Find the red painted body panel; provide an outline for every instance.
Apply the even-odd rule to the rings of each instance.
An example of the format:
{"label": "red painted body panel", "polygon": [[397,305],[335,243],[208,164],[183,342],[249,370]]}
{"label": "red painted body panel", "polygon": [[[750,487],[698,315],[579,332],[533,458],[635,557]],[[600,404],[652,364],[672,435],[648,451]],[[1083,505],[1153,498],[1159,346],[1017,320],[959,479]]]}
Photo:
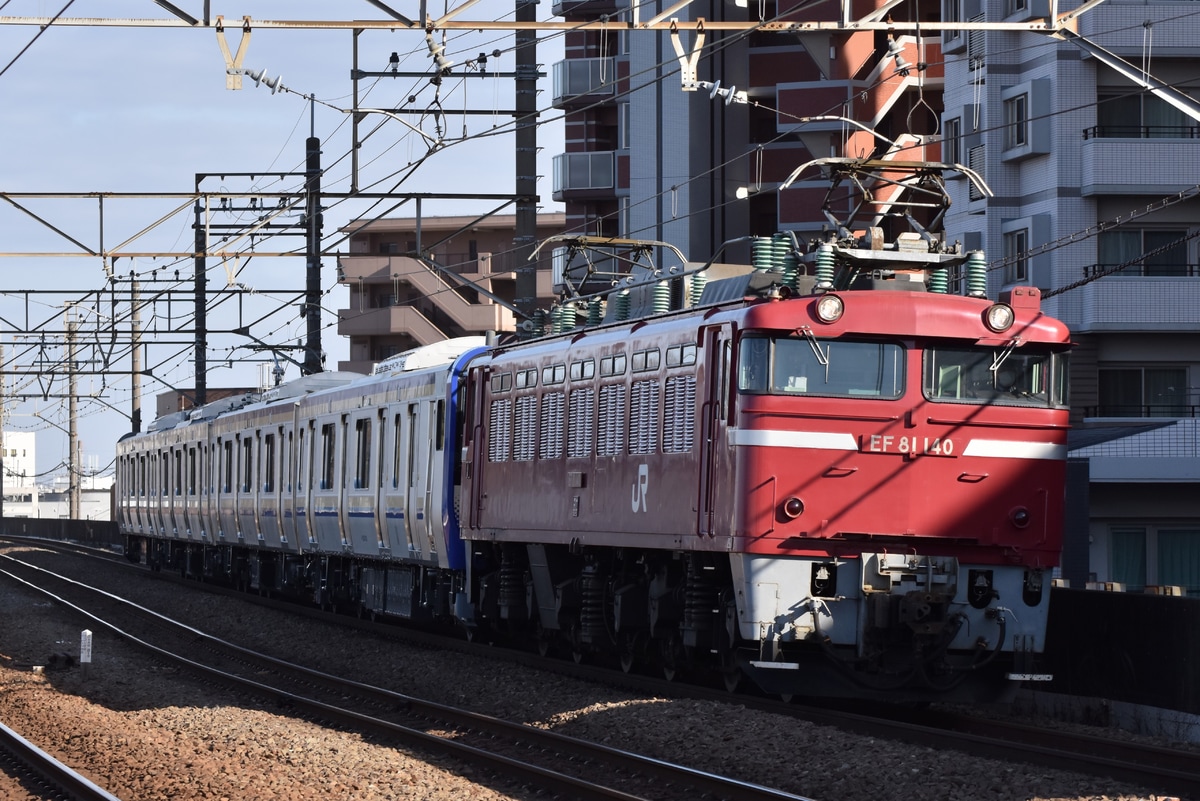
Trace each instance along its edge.
{"label": "red painted body panel", "polygon": [[[912,292],[844,291],[845,314],[831,326],[817,321],[813,297],[688,312],[654,320],[605,327],[497,352],[473,367],[483,393],[474,406],[476,429],[469,448],[472,461],[464,488],[468,538],[787,555],[850,555],[863,551],[931,550],[981,563],[1053,566],[1060,550],[1067,410],[935,403],[922,397],[921,343],[998,346],[1013,337],[1063,348],[1069,343],[1065,326],[1041,314],[1033,303],[1014,303],[1018,318],[1011,331],[999,337],[983,325],[990,300]],[[612,455],[597,456],[595,443],[587,457],[493,459],[487,450],[492,427],[491,404],[506,397],[563,391],[565,405],[571,392],[622,384],[628,396],[633,382],[650,377],[661,383],[687,374],[695,378],[695,402],[690,411],[693,442],[689,452],[632,454],[624,444]],[[817,338],[880,337],[908,347],[903,398],[892,400],[749,394],[723,399],[720,352],[735,333],[789,334],[806,325]],[[695,363],[639,374],[585,377],[548,388],[539,380],[547,366],[605,358],[686,343],[697,345]],[[537,387],[494,391],[492,376],[531,370]],[[780,510],[789,496],[801,499],[805,511],[793,520]],[[811,434],[835,436],[837,448],[814,447]],[[673,424],[660,398],[656,412],[665,427]],[[1013,522],[1014,509],[1027,508],[1029,521]],[[1036,453],[1040,458],[1015,458],[1021,453]],[[605,428],[592,411],[593,427]]]}

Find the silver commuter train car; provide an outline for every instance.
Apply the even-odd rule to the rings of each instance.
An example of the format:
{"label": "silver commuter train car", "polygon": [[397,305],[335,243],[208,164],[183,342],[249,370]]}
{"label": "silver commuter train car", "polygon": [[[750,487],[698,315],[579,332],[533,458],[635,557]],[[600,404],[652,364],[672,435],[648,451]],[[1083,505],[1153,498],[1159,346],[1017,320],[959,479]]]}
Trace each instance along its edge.
{"label": "silver commuter train car", "polygon": [[260,591],[294,595],[327,605],[354,602],[365,612],[409,615],[435,590],[442,593],[439,615],[448,609],[453,571],[461,571],[465,558],[458,536],[453,473],[448,469],[457,433],[449,424],[460,368],[484,345],[483,337],[466,337],[408,352],[378,365],[372,376],[332,373],[309,376],[257,395],[242,395],[162,418],[145,433],[125,437],[118,445],[116,510],[132,559],[144,556],[151,565],[176,567],[185,575],[218,579]]}

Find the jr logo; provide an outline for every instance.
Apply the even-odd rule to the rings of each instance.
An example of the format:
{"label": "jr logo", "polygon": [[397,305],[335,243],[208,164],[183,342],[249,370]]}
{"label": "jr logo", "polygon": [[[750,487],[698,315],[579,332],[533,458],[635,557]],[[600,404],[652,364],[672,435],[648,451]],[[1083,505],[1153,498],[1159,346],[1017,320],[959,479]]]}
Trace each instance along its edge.
{"label": "jr logo", "polygon": [[632,510],[634,513],[647,511],[648,475],[648,464],[639,465],[637,478],[632,488]]}

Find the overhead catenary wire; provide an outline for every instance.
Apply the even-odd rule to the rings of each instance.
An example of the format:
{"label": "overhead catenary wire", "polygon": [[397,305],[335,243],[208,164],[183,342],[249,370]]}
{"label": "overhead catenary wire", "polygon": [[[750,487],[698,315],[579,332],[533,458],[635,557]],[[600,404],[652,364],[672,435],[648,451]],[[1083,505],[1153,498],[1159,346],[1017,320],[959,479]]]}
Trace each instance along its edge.
{"label": "overhead catenary wire", "polygon": [[[383,205],[383,201],[378,201],[379,202],[373,206]],[[677,191],[678,185],[672,187],[672,191]],[[483,135],[495,135],[491,132],[486,132],[486,134],[480,134]],[[669,79],[672,73],[668,72],[667,75],[667,79]],[[689,211],[689,213],[699,213],[696,211]],[[719,205],[725,205],[723,204],[719,204],[712,207],[719,207]],[[688,180],[696,180],[694,176],[693,178]],[[424,158],[422,158],[421,161],[424,162]],[[540,121],[538,125],[542,125]],[[661,192],[659,196],[660,198],[662,193]],[[732,163],[733,159],[730,159]],[[344,238],[340,241],[344,241]],[[344,125],[344,120],[343,123]],[[336,283],[335,286],[336,288]]]}

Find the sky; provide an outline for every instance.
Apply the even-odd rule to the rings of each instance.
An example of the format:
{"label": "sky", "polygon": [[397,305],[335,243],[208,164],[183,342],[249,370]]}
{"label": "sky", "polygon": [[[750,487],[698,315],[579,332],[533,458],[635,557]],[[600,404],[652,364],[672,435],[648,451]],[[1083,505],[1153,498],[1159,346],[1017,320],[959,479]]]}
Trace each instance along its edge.
{"label": "sky", "polygon": [[[190,252],[194,243],[194,209],[187,199],[153,196],[194,192],[198,173],[206,173],[203,189],[239,192],[295,191],[303,178],[265,176],[304,171],[306,137],[321,138],[324,192],[350,190],[353,36],[349,30],[252,29],[242,66],[286,87],[275,91],[246,77],[240,90],[226,89],[226,66],[214,28],[110,27],[64,24],[67,19],[178,19],[151,0],[0,0],[0,20],[62,16],[40,34],[37,25],[0,24],[0,196],[0,337],[8,376],[4,380],[5,431],[37,431],[38,472],[59,472],[68,459],[67,378],[52,366],[65,359],[65,307],[76,319],[78,437],[85,472],[110,472],[116,441],[130,430],[131,393],[128,306],[117,301],[137,278],[143,298],[160,293],[141,313],[145,342],[143,365],[154,373],[142,379],[143,429],[153,418],[157,393],[194,385],[194,354],[179,330],[191,325],[194,261],[180,257],[119,259],[111,264],[96,256],[61,257],[45,255],[117,247],[146,254]],[[511,116],[449,114],[442,119],[446,145],[430,156],[424,139],[399,122],[374,114],[360,127],[360,138],[373,131],[360,149],[359,188],[376,192],[505,194],[516,191]],[[254,291],[209,312],[209,331],[248,325],[253,338],[276,345],[301,344],[307,328],[295,302],[305,283],[305,259],[262,257],[207,261],[210,291],[236,283]],[[436,90],[426,78],[364,78],[360,83],[360,108],[426,107],[439,99],[444,110],[513,108],[513,80],[451,77]],[[229,52],[238,52],[244,15],[256,20],[380,20],[386,15],[367,0],[210,0],[210,16],[224,15]],[[207,386],[258,386],[271,367],[244,336],[210,333]],[[384,72],[393,51],[399,54],[401,72],[425,72],[433,64],[423,31],[368,31],[358,38],[359,69]],[[488,60],[489,71],[514,70],[513,32],[447,31],[445,56],[461,65],[482,52],[502,51]],[[336,309],[347,307],[348,289],[336,286],[336,256],[323,259],[323,346],[328,370],[347,357],[348,343],[336,334]],[[539,99],[539,193],[545,210],[558,210],[550,197],[551,157],[564,148],[547,78]],[[375,200],[326,201],[323,249],[336,252],[344,224],[387,210]],[[484,213],[496,202],[426,201],[423,215]],[[461,20],[510,19],[514,3],[485,0],[462,13]],[[562,57],[561,38],[543,33],[537,58],[545,73]],[[301,239],[263,241],[263,253],[303,248]],[[197,18],[204,17],[204,0],[173,0],[173,5]],[[252,221],[253,213],[233,211],[212,218],[229,223]],[[437,136],[432,118],[404,117],[429,135]],[[415,17],[415,3],[393,3],[391,8]],[[299,377],[299,369],[285,361],[285,381]],[[549,3],[538,5],[539,19],[550,19]],[[138,198],[97,197],[102,193],[128,193]],[[428,7],[438,17],[454,5]],[[411,204],[391,214],[413,217]],[[297,223],[298,211],[281,218]]]}

